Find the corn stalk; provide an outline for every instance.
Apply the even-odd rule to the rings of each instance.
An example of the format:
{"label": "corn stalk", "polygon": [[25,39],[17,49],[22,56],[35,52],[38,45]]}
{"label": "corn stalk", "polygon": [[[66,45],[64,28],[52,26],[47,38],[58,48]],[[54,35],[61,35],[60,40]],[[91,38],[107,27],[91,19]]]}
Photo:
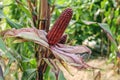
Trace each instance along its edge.
{"label": "corn stalk", "polygon": [[[50,7],[47,0],[40,0],[39,10],[38,23],[38,29],[43,30],[45,30],[47,32],[49,30],[50,18]],[[46,62],[42,59],[48,57],[49,51],[45,48],[41,46],[38,46],[37,44],[36,51],[37,65],[37,69],[38,71],[37,76],[37,80],[43,80],[43,74],[45,73],[47,66]]]}
{"label": "corn stalk", "polygon": [[[34,1],[28,0],[27,0],[28,6],[32,16],[32,28],[33,26],[40,30],[46,30],[44,31],[48,32],[50,23],[50,12],[51,14],[50,9],[50,5],[48,4],[48,0],[38,0],[40,1],[36,0],[32,0]],[[44,58],[48,57],[49,51],[45,48],[42,46],[35,44],[35,48],[36,54],[35,54],[37,62],[37,80],[43,80],[43,74],[45,73],[47,66],[47,65],[43,59]],[[19,3],[17,0],[15,1],[18,3]],[[37,9],[37,8],[39,8],[38,12]],[[39,7],[36,6],[39,5]]]}

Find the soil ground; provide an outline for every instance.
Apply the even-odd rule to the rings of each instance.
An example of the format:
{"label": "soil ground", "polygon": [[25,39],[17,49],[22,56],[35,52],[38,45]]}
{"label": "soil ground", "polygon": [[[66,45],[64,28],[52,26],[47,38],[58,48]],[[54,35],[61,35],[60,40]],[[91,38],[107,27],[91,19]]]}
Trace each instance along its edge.
{"label": "soil ground", "polygon": [[103,58],[99,59],[97,59],[89,61],[88,64],[95,67],[99,68],[101,69],[89,70],[84,70],[78,71],[73,68],[71,68],[72,72],[73,72],[74,76],[71,76],[68,72],[64,70],[64,74],[67,80],[120,80],[120,74],[117,74],[117,73],[114,68],[114,64],[110,63],[108,63],[107,59]]}
{"label": "soil ground", "polygon": [[[88,61],[87,63],[92,66],[99,68],[101,69],[89,70],[82,70],[78,71],[75,69],[70,67],[71,71],[72,69],[72,74],[74,74],[74,76],[70,75],[67,71],[63,69],[65,77],[66,77],[66,80],[120,80],[120,74],[118,75],[114,69],[114,64],[110,63],[107,63],[107,59],[103,58],[99,58],[101,59],[96,59]],[[12,76],[10,73],[6,78],[5,80],[13,80]],[[13,64],[13,68],[11,65],[11,72],[10,70],[11,73],[15,71],[14,70],[15,64]]]}

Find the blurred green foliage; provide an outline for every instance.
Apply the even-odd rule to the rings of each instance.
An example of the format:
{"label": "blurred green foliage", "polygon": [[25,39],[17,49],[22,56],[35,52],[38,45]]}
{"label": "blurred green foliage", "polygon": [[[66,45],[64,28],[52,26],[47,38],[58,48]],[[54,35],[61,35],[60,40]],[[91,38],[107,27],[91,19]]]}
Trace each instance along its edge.
{"label": "blurred green foliage", "polygon": [[[110,60],[111,60],[116,57],[114,48],[106,35],[99,26],[99,25],[94,24],[90,25],[86,25],[83,21],[91,21],[101,23],[106,23],[109,27],[111,31],[115,36],[114,36],[118,46],[120,45],[120,1],[118,0],[48,0],[50,5],[53,6],[54,4],[55,8],[53,14],[52,12],[51,21],[51,27],[55,21],[63,10],[68,7],[71,7],[73,10],[73,16],[71,21],[66,31],[66,33],[69,36],[67,42],[69,44],[75,45],[84,43],[90,47],[93,51],[93,55],[97,55],[101,54],[101,56],[107,55],[105,56],[109,57],[110,54]],[[17,72],[19,72],[19,68],[23,73],[22,74],[22,80],[35,80],[36,76],[36,65],[35,52],[34,50],[35,44],[31,42],[28,42],[16,44],[12,43],[13,40],[10,39],[6,41],[6,43],[3,42],[1,38],[0,41],[0,51],[3,53],[5,53],[5,59],[6,57],[9,59],[9,63],[6,65],[6,69],[4,73],[4,77],[5,76],[9,73],[9,69],[11,65],[13,62],[17,63],[17,68],[15,72],[13,73],[14,77],[14,80],[18,80],[18,76]],[[26,0],[19,0],[21,3],[22,4],[19,4],[16,2],[17,0],[0,0],[0,30],[4,30],[12,28],[18,28],[27,27],[31,27],[31,20],[32,22],[31,14],[27,6],[27,4]],[[53,80],[54,76],[53,78],[54,75],[48,70],[47,74],[51,74],[49,76],[45,75],[46,76],[45,79],[48,80]],[[90,44],[95,44],[91,46]],[[62,80],[64,79],[59,78]],[[84,42],[87,41],[86,43]],[[7,46],[4,45],[6,44]],[[61,74],[60,77],[62,76]]]}

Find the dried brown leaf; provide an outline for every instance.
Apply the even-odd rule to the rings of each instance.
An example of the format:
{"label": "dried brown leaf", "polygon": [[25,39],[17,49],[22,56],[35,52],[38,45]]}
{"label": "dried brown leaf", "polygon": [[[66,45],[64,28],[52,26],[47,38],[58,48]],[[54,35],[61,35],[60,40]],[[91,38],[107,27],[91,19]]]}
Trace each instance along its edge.
{"label": "dried brown leaf", "polygon": [[[19,41],[19,39],[22,40],[23,38],[23,42],[24,41],[28,40],[26,41],[32,41],[41,45],[47,47],[49,46],[47,42],[46,36],[46,32],[42,30],[38,30],[34,28],[24,28],[20,29],[14,29],[10,30],[5,33],[4,32],[4,36],[5,38],[10,37],[15,37],[17,41],[17,38]],[[20,39],[20,38],[21,38],[22,39]]]}

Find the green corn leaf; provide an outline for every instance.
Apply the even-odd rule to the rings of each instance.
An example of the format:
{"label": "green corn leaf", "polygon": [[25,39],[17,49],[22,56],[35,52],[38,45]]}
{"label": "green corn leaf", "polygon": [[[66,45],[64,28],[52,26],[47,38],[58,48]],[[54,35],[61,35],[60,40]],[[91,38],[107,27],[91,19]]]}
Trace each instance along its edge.
{"label": "green corn leaf", "polygon": [[11,28],[15,28],[18,29],[23,27],[23,25],[17,23],[12,21],[8,18],[6,18],[7,23],[9,24]]}
{"label": "green corn leaf", "polygon": [[103,29],[105,33],[106,33],[108,38],[109,38],[113,45],[115,49],[115,51],[118,51],[117,44],[115,40],[115,35],[112,33],[110,28],[108,24],[104,23],[100,23],[89,21],[85,21],[83,20],[82,22],[87,25],[97,24],[97,25],[101,27],[101,29]]}
{"label": "green corn leaf", "polygon": [[[55,73],[54,74],[51,70],[49,73],[49,79],[47,80],[56,80]],[[61,80],[62,80],[62,79],[61,78]]]}
{"label": "green corn leaf", "polygon": [[10,67],[12,63],[14,60],[15,59],[11,58],[8,63],[6,67],[4,72],[4,76],[5,76],[9,73],[10,69]]}
{"label": "green corn leaf", "polygon": [[18,4],[19,8],[23,10],[21,11],[24,11],[26,15],[30,18],[31,18],[31,15],[29,10],[24,6],[20,4]]}
{"label": "green corn leaf", "polygon": [[111,41],[116,51],[118,51],[117,44],[115,40],[115,36],[111,31],[109,25],[105,23],[98,23],[98,24],[104,31],[107,35],[107,36]]}
{"label": "green corn leaf", "polygon": [[6,47],[2,39],[0,37],[0,49],[5,52],[6,51]]}
{"label": "green corn leaf", "polygon": [[22,25],[12,21],[4,15],[4,14],[0,9],[0,18],[6,18],[6,22],[10,25],[11,28],[17,28],[15,29],[21,28],[24,26]]}
{"label": "green corn leaf", "polygon": [[114,40],[116,38],[114,36],[116,35],[113,35],[108,24],[104,23],[98,23],[98,24],[103,30],[111,35]]}
{"label": "green corn leaf", "polygon": [[60,71],[59,76],[59,80],[66,80],[63,74],[64,73]]}
{"label": "green corn leaf", "polygon": [[4,80],[1,76],[0,79],[0,80]]}
{"label": "green corn leaf", "polygon": [[5,17],[2,11],[0,9],[0,18],[5,18]]}
{"label": "green corn leaf", "polygon": [[49,76],[50,68],[48,65],[44,76],[45,80],[49,80]]}
{"label": "green corn leaf", "polygon": [[27,78],[28,76],[27,80],[30,80],[35,77],[36,73],[36,69],[32,68],[34,69],[27,69],[26,72],[28,74]]}
{"label": "green corn leaf", "polygon": [[37,70],[34,68],[32,69],[28,69],[26,70],[27,74],[31,74],[35,72]]}
{"label": "green corn leaf", "polygon": [[13,56],[9,53],[7,48],[6,47],[6,46],[1,38],[0,39],[0,48],[7,56],[8,57],[12,59],[13,59]]}

